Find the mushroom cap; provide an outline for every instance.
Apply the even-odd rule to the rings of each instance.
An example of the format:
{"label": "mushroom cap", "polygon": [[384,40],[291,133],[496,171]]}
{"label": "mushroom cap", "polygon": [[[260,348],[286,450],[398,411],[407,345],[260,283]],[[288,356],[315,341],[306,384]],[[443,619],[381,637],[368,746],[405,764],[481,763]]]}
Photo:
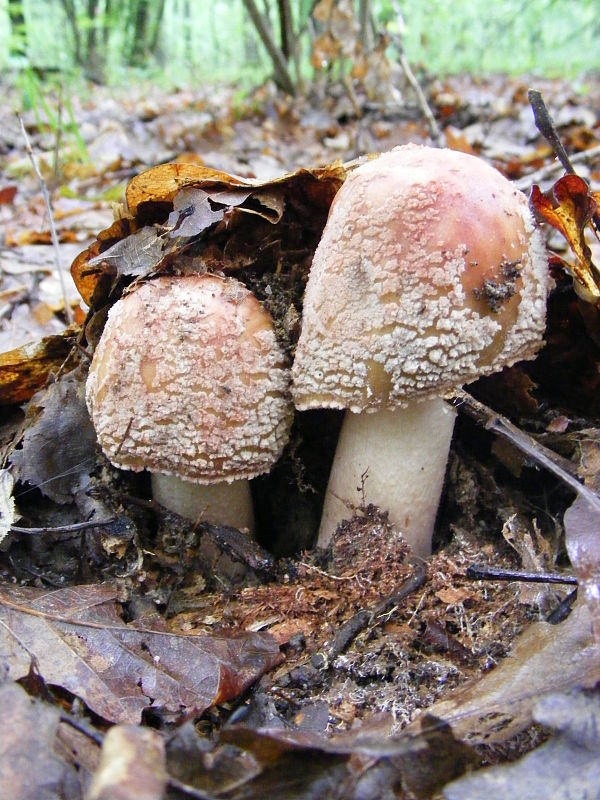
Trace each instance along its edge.
{"label": "mushroom cap", "polygon": [[293,414],[289,391],[289,371],[274,332],[272,319],[252,293],[236,280],[205,275],[182,277],[158,277],[120,299],[111,309],[103,333],[93,358],[86,387],[87,403],[102,450],[116,467],[138,471],[145,469],[205,484],[251,478],[271,469],[287,442]]}
{"label": "mushroom cap", "polygon": [[320,407],[348,408],[356,412],[407,405],[409,400],[449,394],[458,386],[520,360],[533,357],[541,345],[545,324],[547,261],[541,235],[536,229],[525,197],[496,170],[478,158],[454,151],[407,144],[364,164],[351,174],[334,199],[326,226],[314,258],[305,294],[302,330],[294,361],[292,395],[299,410]]}

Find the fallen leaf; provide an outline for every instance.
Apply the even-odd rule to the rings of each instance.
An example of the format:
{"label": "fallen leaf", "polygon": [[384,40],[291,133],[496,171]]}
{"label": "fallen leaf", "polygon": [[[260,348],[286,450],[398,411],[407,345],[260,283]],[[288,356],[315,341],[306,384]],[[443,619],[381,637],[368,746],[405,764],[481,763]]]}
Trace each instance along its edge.
{"label": "fallen leaf", "polygon": [[546,743],[515,763],[488,768],[454,782],[444,789],[444,796],[449,800],[479,800],[484,797],[492,797],[496,800],[513,800],[520,797],[529,800],[582,800],[600,797],[600,698],[599,694],[587,695],[581,693],[549,695],[538,702],[533,711],[534,720],[559,732]]}
{"label": "fallen leaf", "polygon": [[31,699],[22,687],[15,683],[4,683],[0,688],[0,707],[2,711],[2,724],[0,728],[0,796],[6,800],[52,800],[68,796],[64,793],[72,780],[76,784],[75,770],[57,756],[54,751],[54,743],[59,722],[59,711],[48,704]]}
{"label": "fallen leaf", "polygon": [[576,263],[562,262],[574,278],[576,291],[583,299],[597,304],[600,300],[600,272],[592,260],[591,251],[585,239],[585,230],[598,210],[598,193],[591,193],[586,181],[576,175],[568,174],[559,179],[548,192],[543,193],[537,185],[533,185],[530,201],[531,208],[539,218],[547,222],[561,232],[567,240],[576,258]]}
{"label": "fallen leaf", "polygon": [[60,369],[75,344],[80,331],[79,326],[70,326],[63,333],[46,337],[40,341],[24,345],[13,350],[0,354],[0,405],[22,403],[30,400],[34,393],[44,386],[50,373]]}
{"label": "fallen leaf", "polygon": [[[428,709],[428,713],[448,723],[457,739],[472,744],[493,744],[506,741],[530,725],[533,720],[532,710],[538,699],[550,692],[567,691],[577,687],[592,687],[600,678],[600,644],[593,637],[591,615],[586,605],[578,605],[566,620],[557,626],[542,622],[531,625],[519,638],[514,649],[500,665],[477,681],[469,683],[452,694],[450,698],[436,703]],[[409,730],[416,724],[411,723]]]}
{"label": "fallen leaf", "polygon": [[95,463],[96,445],[96,435],[85,404],[85,374],[79,370],[74,370],[36,394],[30,401],[27,412],[28,422],[22,441],[22,449],[13,451],[10,458],[19,480],[39,488],[44,495],[59,503],[71,502],[79,487],[82,477],[88,475]]}
{"label": "fallen leaf", "polygon": [[164,740],[158,732],[148,728],[143,728],[130,725],[116,725],[107,732],[102,747],[100,763],[94,775],[86,800],[113,800],[118,797],[124,800],[162,800],[167,782],[166,762]]}
{"label": "fallen leaf", "polygon": [[588,503],[583,495],[578,495],[573,503],[564,514],[564,522],[566,545],[569,558],[577,573],[579,591],[592,616],[596,641],[600,642],[600,511]]}
{"label": "fallen leaf", "polygon": [[211,706],[235,698],[263,673],[281,661],[278,646],[268,634],[239,632],[218,636],[181,636],[162,630],[142,630],[123,623],[117,612],[116,602],[117,590],[107,585],[86,585],[52,592],[24,587],[0,586],[0,644],[10,679],[18,680],[28,674],[32,658],[36,659],[40,674],[47,684],[61,687],[84,701],[95,713],[112,722],[137,723],[145,709],[159,708],[171,715],[188,714],[198,716]]}

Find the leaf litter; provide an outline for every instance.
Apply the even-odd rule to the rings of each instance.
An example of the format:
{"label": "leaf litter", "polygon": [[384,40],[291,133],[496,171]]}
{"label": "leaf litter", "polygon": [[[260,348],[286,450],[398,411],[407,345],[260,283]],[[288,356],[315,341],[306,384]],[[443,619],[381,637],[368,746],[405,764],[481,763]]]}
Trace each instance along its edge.
{"label": "leaf litter", "polygon": [[[104,594],[99,580],[111,579],[124,606],[117,608],[114,593],[88,611],[71,595],[56,594],[63,620],[34,615],[35,597],[4,604],[16,630],[35,631],[24,655],[11,639],[22,681],[36,662],[49,689],[80,700],[100,717],[112,698],[67,682],[72,673],[47,662],[46,643],[77,642],[64,658],[90,658],[89,685],[104,654],[96,614],[112,642],[106,653],[132,648],[139,672],[110,674],[118,683],[143,674],[142,686],[131,686],[131,713],[136,719],[150,708],[165,730],[185,705],[176,703],[187,684],[178,671],[163,676],[162,656],[170,658],[156,610],[167,611],[170,640],[215,636],[235,651],[233,628],[266,638],[272,663],[252,663],[252,677],[272,669],[243,701],[233,699],[247,685],[236,662],[237,687],[228,703],[219,693],[214,654],[207,654],[208,692],[188,699],[191,716],[205,712],[195,728],[178,727],[166,749],[171,793],[179,779],[209,792],[249,797],[280,791],[281,796],[431,796],[466,767],[524,752],[540,741],[535,699],[553,689],[592,685],[597,679],[597,644],[592,623],[598,581],[593,512],[581,508],[562,519],[574,496],[561,482],[535,470],[528,453],[518,461],[492,447],[492,437],[463,418],[459,422],[435,553],[423,582],[378,509],[351,509],[331,553],[296,555],[301,543],[310,545],[340,417],[332,413],[299,415],[289,450],[272,475],[256,482],[257,515],[264,520],[264,543],[286,557],[275,562],[201,522],[194,525],[153,507],[144,477],[118,473],[97,453],[85,467],[77,468],[78,416],[67,413],[64,472],[74,471],[63,483],[52,465],[53,428],[72,401],[65,357],[85,362],[107,309],[130,284],[160,270],[221,271],[241,278],[272,311],[282,343],[293,353],[307,271],[331,201],[347,170],[333,161],[428,138],[428,131],[417,115],[368,107],[345,90],[322,94],[318,113],[303,98],[291,103],[267,88],[258,92],[245,112],[205,100],[199,113],[192,94],[156,100],[154,109],[136,109],[145,126],[143,147],[124,147],[131,135],[117,120],[114,137],[104,130],[90,148],[96,163],[64,166],[63,187],[83,200],[57,216],[62,248],[75,237],[85,249],[73,268],[75,281],[90,310],[84,336],[71,337],[53,361],[47,345],[37,345],[36,362],[23,347],[0,363],[0,390],[5,403],[24,402],[53,379],[10,430],[14,462],[23,472],[13,494],[25,528],[42,523],[44,536],[8,533],[10,560],[1,568],[6,579],[37,585],[43,599],[63,573],[74,586],[83,574],[89,585],[76,591]],[[554,266],[557,289],[551,297],[547,347],[536,361],[474,385],[473,392],[533,432],[538,441],[548,436],[575,473],[581,452],[593,465],[596,446],[598,342],[596,312]],[[428,98],[452,145],[481,155],[520,182],[544,169],[552,152],[533,128],[522,82],[499,78],[474,86],[461,77],[427,85]],[[539,609],[561,603],[567,592],[554,589],[532,596],[512,584],[473,583],[465,574],[474,561],[527,569],[568,569],[567,552],[580,579],[583,596],[567,621],[555,626],[539,621]],[[3,207],[13,253],[30,241],[49,241],[45,231],[30,237],[45,215],[31,180],[23,172],[16,192],[7,194]],[[111,226],[108,201],[93,199],[138,169],[180,155],[180,161],[143,172],[128,185],[125,207]],[[567,147],[593,149],[599,133],[590,116],[584,137],[578,115],[555,117]],[[232,586],[202,550],[207,539],[241,559],[243,581]],[[568,230],[579,253],[580,270],[589,270],[595,246],[576,221]],[[541,87],[556,109],[574,99],[570,85],[550,81]],[[35,305],[36,282],[18,290],[8,318]],[[349,35],[337,19],[320,49],[331,57]],[[80,534],[74,527],[85,516],[111,523]],[[578,171],[597,181],[596,163],[582,154]],[[544,191],[554,212],[562,201],[546,180]],[[107,221],[86,229],[83,220],[91,210]],[[162,660],[149,666],[144,640]],[[163,691],[162,699],[146,692],[149,683]],[[146,624],[160,627],[160,632],[139,632]],[[351,729],[345,744],[338,731]],[[199,663],[197,651],[184,664]],[[32,131],[35,146],[44,133]],[[98,760],[89,756],[90,774]]]}

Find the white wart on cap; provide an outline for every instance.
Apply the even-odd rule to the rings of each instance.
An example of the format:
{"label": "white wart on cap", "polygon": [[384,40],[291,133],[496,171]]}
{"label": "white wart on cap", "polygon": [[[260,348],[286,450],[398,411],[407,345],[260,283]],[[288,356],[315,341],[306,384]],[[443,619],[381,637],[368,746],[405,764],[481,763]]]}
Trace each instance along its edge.
{"label": "white wart on cap", "polygon": [[[252,528],[252,513],[246,509],[240,518],[235,507],[249,503],[247,480],[272,469],[287,441],[293,413],[289,396],[289,371],[275,335],[271,317],[253,295],[237,280],[202,275],[182,277],[163,276],[146,283],[117,302],[112,308],[91,365],[86,392],[88,406],[102,450],[115,466],[136,471],[146,469],[153,473],[153,488],[161,503],[187,516],[203,516],[210,521]],[[211,491],[193,494],[191,484],[220,487],[213,501]],[[231,490],[222,489],[230,483],[238,500],[231,500]]]}
{"label": "white wart on cap", "polygon": [[[456,387],[535,355],[541,345],[545,323],[547,259],[524,196],[496,170],[477,158],[457,152],[407,144],[358,167],[338,192],[313,262],[305,295],[302,331],[293,368],[293,398],[299,410],[322,407],[349,409],[340,439],[325,505],[319,543],[326,545],[339,521],[348,514],[348,504],[363,502],[356,490],[366,469],[365,500],[386,509],[419,554],[428,553],[453,425],[452,411],[434,399],[450,394]],[[431,454],[416,435],[414,456],[406,452],[391,431],[400,422],[395,410],[430,398],[422,405],[424,433],[433,428],[436,448],[446,452],[431,481],[420,450],[429,461]],[[374,451],[365,443],[366,430],[350,448],[348,426],[368,428],[363,412],[387,411],[389,452]],[[432,402],[446,419],[439,430],[432,420]],[[421,423],[414,417],[408,427],[414,435]],[[379,479],[379,461],[390,477]],[[344,458],[339,448],[349,449]]]}

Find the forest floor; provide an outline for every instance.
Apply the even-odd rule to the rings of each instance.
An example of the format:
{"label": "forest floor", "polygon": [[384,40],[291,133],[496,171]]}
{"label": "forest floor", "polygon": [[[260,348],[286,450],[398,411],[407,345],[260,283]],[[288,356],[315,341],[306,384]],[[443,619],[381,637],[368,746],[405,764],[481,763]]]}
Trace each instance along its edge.
{"label": "forest floor", "polygon": [[[82,250],[94,255],[98,233],[110,227],[129,180],[152,166],[170,162],[211,168],[270,189],[277,184],[296,216],[279,229],[283,262],[298,240],[303,281],[344,163],[409,142],[431,143],[432,132],[409,85],[388,106],[334,83],[292,101],[269,84],[244,97],[230,87],[168,92],[141,85],[122,90],[93,87],[69,98],[49,89],[17,118],[12,111],[24,98],[5,83],[0,132],[0,355],[0,392],[5,411],[0,420],[0,521],[9,519],[0,553],[1,659],[10,680],[0,686],[5,717],[14,731],[9,781],[22,783],[24,758],[33,783],[51,774],[55,796],[81,798],[98,770],[100,744],[112,722],[136,726],[111,728],[127,761],[125,781],[136,798],[148,774],[173,797],[433,797],[467,769],[510,761],[535,747],[541,761],[529,773],[492,773],[488,783],[445,790],[447,797],[475,798],[507,781],[513,796],[523,796],[518,781],[549,780],[550,764],[575,782],[572,750],[543,751],[565,741],[587,712],[556,722],[562,694],[550,708],[539,705],[548,692],[588,691],[600,678],[599,641],[590,633],[599,563],[584,575],[570,563],[567,509],[574,509],[573,475],[600,490],[600,323],[596,307],[577,296],[570,276],[553,265],[546,345],[536,359],[470,385],[472,414],[459,414],[431,560],[414,560],[382,510],[366,506],[352,510],[326,553],[312,547],[342,414],[326,410],[297,414],[290,445],[276,470],[254,483],[259,546],[240,540],[232,530],[184,520],[153,503],[146,476],[115,470],[98,450],[81,395],[97,311],[111,293],[90,295],[90,312],[68,270]],[[593,189],[600,181],[600,84],[595,76],[574,81],[463,76],[423,81],[427,101],[447,146],[483,157],[528,194],[534,183],[546,192],[564,172],[536,127],[526,90],[540,89],[565,147]],[[559,574],[590,585],[569,616],[571,585],[473,579],[467,569],[475,564],[497,569]],[[275,266],[253,272],[252,255],[257,252],[248,232],[235,274],[259,294],[279,291]],[[325,167],[315,217],[292,196],[309,179],[281,175]],[[489,432],[500,414],[531,435],[525,447]],[[59,246],[55,250],[40,180],[32,168],[28,144],[49,189]],[[557,231],[545,228],[549,248],[571,262],[568,245]],[[152,209],[166,207],[162,183],[150,191]],[[48,337],[40,359],[24,345]],[[36,700],[35,706],[9,682],[18,680]],[[590,692],[585,702],[598,714],[598,695]],[[46,382],[40,361],[57,367]],[[575,523],[595,527],[594,511]],[[539,466],[547,454],[556,468],[548,472]],[[43,758],[28,752],[34,739]]]}

